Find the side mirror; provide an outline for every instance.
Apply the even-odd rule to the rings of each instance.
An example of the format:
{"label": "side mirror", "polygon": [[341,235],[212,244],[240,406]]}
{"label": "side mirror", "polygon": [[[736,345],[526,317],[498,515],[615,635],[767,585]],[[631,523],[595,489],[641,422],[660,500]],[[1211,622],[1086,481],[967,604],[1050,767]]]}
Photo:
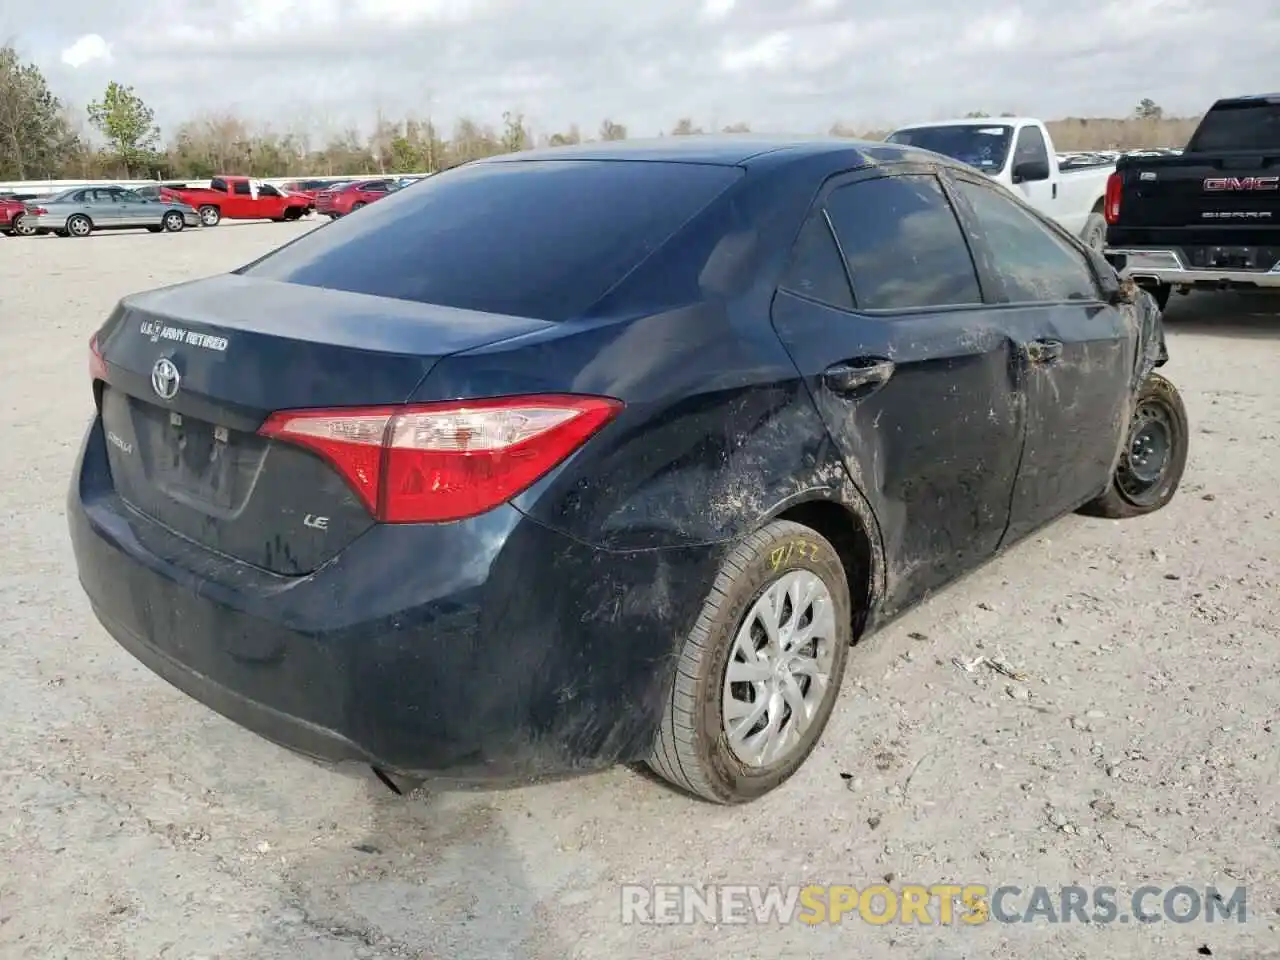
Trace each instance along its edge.
{"label": "side mirror", "polygon": [[1011,178],[1013,183],[1035,182],[1049,179],[1050,169],[1047,160],[1027,160],[1016,163],[1013,168]]}
{"label": "side mirror", "polygon": [[1116,306],[1134,303],[1137,289],[1132,281],[1123,279],[1104,255],[1095,250],[1088,251],[1098,278],[1103,298],[1109,305]]}

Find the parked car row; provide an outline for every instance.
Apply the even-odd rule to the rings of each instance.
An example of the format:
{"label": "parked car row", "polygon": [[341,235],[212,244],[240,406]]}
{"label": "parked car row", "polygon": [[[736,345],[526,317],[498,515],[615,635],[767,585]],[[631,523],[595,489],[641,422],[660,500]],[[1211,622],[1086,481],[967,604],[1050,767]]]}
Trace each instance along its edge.
{"label": "parked car row", "polygon": [[416,177],[384,178],[341,182],[303,181],[279,187],[247,176],[215,176],[206,187],[191,187],[184,184],[156,184],[134,189],[117,186],[78,186],[47,197],[0,198],[0,233],[11,236],[53,235],[83,238],[102,230],[135,229],[175,233],[192,226],[215,227],[224,219],[294,222],[318,210],[332,219],[344,216],[420,179]]}

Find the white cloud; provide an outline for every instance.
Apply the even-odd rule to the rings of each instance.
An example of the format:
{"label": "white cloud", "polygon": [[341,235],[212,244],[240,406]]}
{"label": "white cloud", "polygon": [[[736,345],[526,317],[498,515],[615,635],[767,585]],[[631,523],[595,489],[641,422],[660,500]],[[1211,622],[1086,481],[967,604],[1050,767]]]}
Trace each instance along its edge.
{"label": "white cloud", "polygon": [[99,34],[87,34],[78,38],[74,43],[62,50],[60,59],[62,63],[74,69],[78,69],[90,63],[97,61],[108,63],[112,60],[111,49],[108,43]]}
{"label": "white cloud", "polygon": [[[823,132],[837,119],[863,128],[984,109],[1042,116],[1125,114],[1147,96],[1172,113],[1200,112],[1218,96],[1272,88],[1280,27],[1273,0],[1222,0],[1215,8],[1188,0],[1026,0],[1016,4],[958,5],[940,0],[868,5],[857,0],[648,0],[636,5],[594,0],[136,0],[59,0],[33,7],[18,44],[40,60],[58,94],[76,104],[101,96],[105,78],[85,65],[113,56],[111,78],[131,85],[153,108],[166,132],[195,113],[232,111],[282,127],[313,126],[315,135],[373,121],[374,114],[430,116],[447,128],[459,115],[497,125],[506,110],[520,111],[543,133],[576,123],[589,132],[605,117],[626,124],[634,135],[652,135],[689,116],[699,126],[745,120],[761,131]],[[1206,19],[1251,26],[1215,43]],[[53,47],[38,47],[49,35],[61,38]]]}

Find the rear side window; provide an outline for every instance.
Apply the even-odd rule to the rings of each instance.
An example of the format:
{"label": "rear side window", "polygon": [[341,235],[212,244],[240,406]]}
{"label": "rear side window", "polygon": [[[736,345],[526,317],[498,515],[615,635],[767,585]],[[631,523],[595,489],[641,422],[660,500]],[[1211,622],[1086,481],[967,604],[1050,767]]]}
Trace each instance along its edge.
{"label": "rear side window", "polygon": [[820,210],[809,217],[796,240],[782,284],[783,289],[826,304],[844,309],[853,309],[854,302],[844,264],[824,213]]}
{"label": "rear side window", "polygon": [[972,257],[956,216],[936,177],[929,175],[904,175],[857,182],[835,189],[825,205],[848,267],[858,308],[870,310],[896,310],[982,303],[982,295]]}
{"label": "rear side window", "polygon": [[736,167],[649,161],[546,160],[472,163],[429,178],[413,190],[394,192],[356,218],[342,219],[308,234],[238,271],[246,276],[439,305],[560,322],[582,314],[744,173]]}
{"label": "rear side window", "polygon": [[1254,101],[1213,108],[1206,114],[1188,146],[1188,152],[1280,150],[1280,102]]}

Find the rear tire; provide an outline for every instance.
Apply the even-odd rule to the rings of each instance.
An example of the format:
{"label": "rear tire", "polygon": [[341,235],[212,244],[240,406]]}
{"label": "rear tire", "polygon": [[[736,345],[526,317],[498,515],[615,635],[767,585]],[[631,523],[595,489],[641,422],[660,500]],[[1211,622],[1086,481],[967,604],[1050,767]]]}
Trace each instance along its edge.
{"label": "rear tire", "polygon": [[25,214],[18,214],[13,220],[11,225],[15,235],[27,237],[36,235],[36,231],[34,227],[26,222]]}
{"label": "rear tire", "polygon": [[351,212],[353,213],[366,206],[367,204],[364,202],[358,201],[352,204]]}
{"label": "rear tire", "polygon": [[72,237],[83,238],[90,236],[93,231],[93,227],[92,223],[88,217],[80,214],[70,216],[66,222],[66,233]]}
{"label": "rear tire", "polygon": [[[852,639],[851,599],[844,568],[834,547],[812,529],[789,521],[773,521],[738,544],[726,557],[695,625],[680,651],[673,686],[648,765],[669,782],[703,799],[722,804],[742,803],[761,797],[789,779],[810,755],[826,726],[837,698]],[[770,606],[771,589],[788,590],[777,596],[779,607]],[[728,682],[730,665],[740,679]],[[805,634],[797,641],[792,636],[796,629]],[[769,730],[783,734],[771,741]],[[734,712],[726,724],[726,707]]]}
{"label": "rear tire", "polygon": [[1103,215],[1099,212],[1091,212],[1081,233],[1081,240],[1088,246],[1100,253],[1106,248],[1107,224]]}
{"label": "rear tire", "polygon": [[1126,438],[1124,451],[1105,492],[1079,510],[1081,514],[1112,519],[1126,519],[1156,512],[1168,504],[1175,494],[1184,473],[1189,450],[1189,425],[1184,403],[1175,386],[1159,373],[1152,373],[1140,389]]}
{"label": "rear tire", "polygon": [[206,227],[212,227],[216,226],[220,223],[221,217],[220,210],[216,206],[210,205],[203,205],[198,208],[198,212],[202,225]]}

